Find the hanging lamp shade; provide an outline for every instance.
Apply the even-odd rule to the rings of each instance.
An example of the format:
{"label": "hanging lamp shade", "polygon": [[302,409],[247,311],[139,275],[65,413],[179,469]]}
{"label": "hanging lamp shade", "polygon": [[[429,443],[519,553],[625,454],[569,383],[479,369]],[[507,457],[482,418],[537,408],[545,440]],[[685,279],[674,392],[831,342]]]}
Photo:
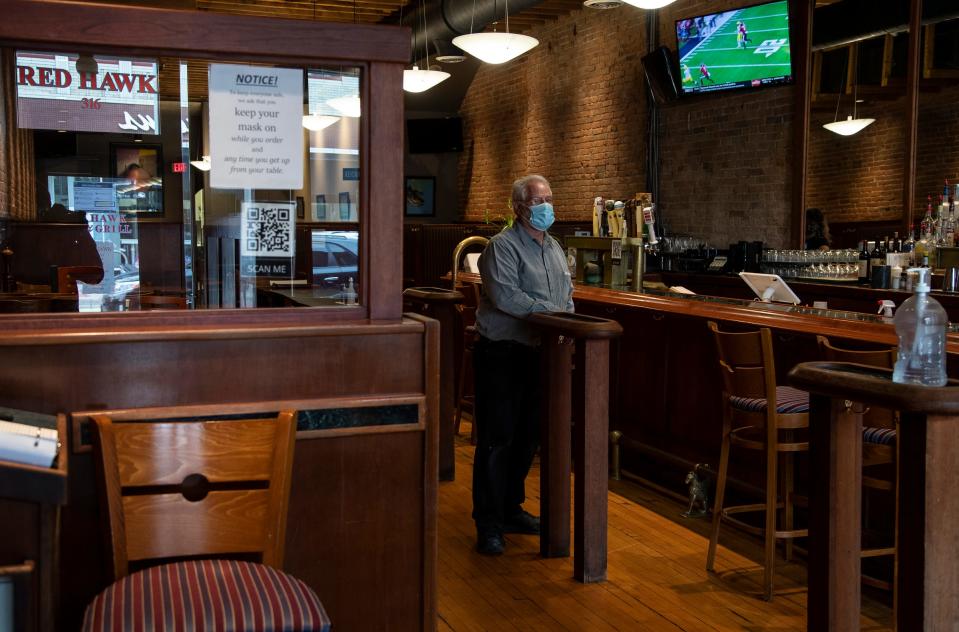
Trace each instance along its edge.
{"label": "hanging lamp shade", "polygon": [[824,128],[839,135],[848,136],[856,134],[875,121],[873,118],[854,118],[850,114],[845,121],[836,121],[822,125]]}
{"label": "hanging lamp shade", "polygon": [[652,10],[661,8],[673,3],[676,0],[623,0],[628,4],[643,9]]}
{"label": "hanging lamp shade", "polygon": [[361,105],[359,96],[353,95],[334,98],[327,101],[327,104],[336,110],[342,115],[346,117],[357,118],[361,116]]}
{"label": "hanging lamp shade", "polygon": [[539,42],[535,38],[521,34],[505,32],[485,32],[457,36],[451,41],[456,46],[482,61],[492,64],[501,64],[513,59],[537,46]]}
{"label": "hanging lamp shade", "polygon": [[450,77],[450,73],[436,70],[423,70],[414,65],[412,69],[404,70],[403,79],[403,89],[408,92],[414,93],[418,93],[426,91],[444,81]]}
{"label": "hanging lamp shade", "polygon": [[310,115],[303,115],[302,122],[303,127],[311,131],[319,131],[324,129],[339,121],[339,117],[323,115],[308,114]]}

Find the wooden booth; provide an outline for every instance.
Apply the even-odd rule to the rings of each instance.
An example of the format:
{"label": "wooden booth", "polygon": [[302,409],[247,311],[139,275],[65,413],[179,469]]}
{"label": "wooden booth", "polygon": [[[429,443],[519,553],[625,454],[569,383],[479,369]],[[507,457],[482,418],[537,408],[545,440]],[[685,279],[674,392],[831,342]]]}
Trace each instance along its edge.
{"label": "wooden booth", "polygon": [[[401,275],[403,110],[402,71],[410,56],[408,28],[220,15],[212,13],[39,0],[0,0],[0,46],[4,68],[0,75],[0,212],[5,250],[3,297],[33,313],[0,313],[0,395],[3,407],[66,418],[62,450],[69,455],[67,501],[53,535],[61,558],[53,589],[20,596],[33,608],[57,613],[56,629],[77,629],[87,603],[108,584],[109,564],[91,447],[90,414],[150,407],[223,407],[224,412],[265,404],[299,411],[286,535],[284,570],[307,583],[319,596],[336,630],[426,630],[435,628],[436,499],[437,474],[438,330],[435,320],[402,314]],[[316,90],[349,83],[362,110],[338,119],[352,145],[324,155],[316,132],[298,128],[307,141],[303,186],[238,185],[236,191],[210,186],[210,123],[227,113],[213,111],[204,91],[215,63],[300,70],[304,116],[330,113]],[[62,256],[64,248],[43,235],[75,232],[42,197],[60,195],[56,177],[74,177],[59,212],[83,211],[71,193],[79,181],[116,182],[117,152],[134,150],[142,142],[164,150],[152,182],[163,179],[163,209],[145,207],[149,192],[120,210],[140,236],[135,249],[123,240],[115,269],[105,263],[100,273],[114,285],[136,267],[140,285],[123,299],[89,310],[88,291],[106,281],[70,279],[68,288],[46,287],[42,267],[31,276],[17,272],[42,249]],[[109,155],[85,135],[55,128],[72,122],[53,121],[43,133],[20,124],[26,111],[15,67],[25,54],[56,60],[65,74],[86,63],[87,75],[143,63],[158,73],[160,129],[144,129],[146,118],[131,117],[141,132],[112,143]],[[313,230],[313,250],[338,240],[356,249],[347,290],[337,286],[313,307],[252,309],[259,295],[280,292],[269,280],[246,274],[241,263],[245,248],[236,210],[250,200],[265,200],[296,212],[296,232]],[[315,232],[329,205],[324,159],[346,160],[354,161],[328,189],[339,188],[344,231]],[[27,520],[0,521],[0,542],[16,543],[37,525]],[[72,163],[50,149],[65,136],[77,139]],[[2,499],[0,510],[6,516],[27,515],[15,499]],[[21,563],[26,556],[4,545],[0,565]],[[317,265],[304,281],[291,263],[285,281],[311,284]],[[235,301],[209,300],[215,285],[218,296],[244,297]],[[230,236],[215,252],[210,235]]]}

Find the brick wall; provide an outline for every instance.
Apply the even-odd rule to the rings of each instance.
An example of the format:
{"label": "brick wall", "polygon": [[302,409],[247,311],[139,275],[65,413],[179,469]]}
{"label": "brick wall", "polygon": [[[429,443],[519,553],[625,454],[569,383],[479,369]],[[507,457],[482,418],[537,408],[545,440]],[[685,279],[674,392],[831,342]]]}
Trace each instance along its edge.
{"label": "brick wall", "polygon": [[[821,125],[835,118],[835,102],[813,109],[810,133],[809,176],[807,183],[807,203],[825,210],[831,222],[900,220],[903,209],[902,202],[906,124],[905,119],[905,97],[889,101],[870,99],[859,105],[858,117],[874,117],[877,121],[855,136],[842,137],[823,129]],[[959,126],[959,86],[920,92],[917,138],[916,198],[913,205],[916,224],[925,212],[927,195],[932,194],[935,203],[947,177],[952,184],[959,182],[959,143],[955,141]],[[840,108],[840,118],[849,113],[851,97],[844,96]]]}
{"label": "brick wall", "polygon": [[[461,106],[466,144],[459,167],[460,212],[466,220],[482,220],[485,213],[504,215],[511,182],[521,174],[536,172],[549,178],[553,186],[557,216],[561,219],[588,219],[593,196],[625,197],[646,189],[646,99],[641,57],[646,50],[646,12],[627,6],[611,11],[580,10],[529,32],[541,42],[530,54],[501,66],[482,66]],[[720,247],[739,239],[760,239],[779,247],[788,241],[791,155],[792,86],[739,94],[706,95],[663,107],[661,123],[662,152],[660,206],[667,229],[697,235]],[[660,41],[675,47],[674,19],[741,6],[741,0],[698,1],[658,11]]]}
{"label": "brick wall", "polygon": [[[807,206],[821,208],[832,223],[879,220],[898,220],[902,215],[903,172],[905,144],[904,98],[893,101],[869,101],[859,105],[857,117],[876,117],[876,122],[854,136],[843,137],[825,129],[821,126],[836,119],[835,101],[816,104],[812,111],[809,136],[808,175],[806,188]],[[844,94],[840,104],[839,119],[844,118],[851,113],[852,97]]]}

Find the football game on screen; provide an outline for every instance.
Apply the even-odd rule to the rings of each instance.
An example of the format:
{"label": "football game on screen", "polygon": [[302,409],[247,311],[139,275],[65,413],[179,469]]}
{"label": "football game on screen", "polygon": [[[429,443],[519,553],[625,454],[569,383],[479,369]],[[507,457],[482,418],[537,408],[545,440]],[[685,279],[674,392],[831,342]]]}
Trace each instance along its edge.
{"label": "football game on screen", "polygon": [[676,26],[681,82],[684,93],[691,93],[789,83],[792,75],[790,54],[788,12],[787,1],[774,2],[710,15],[678,20]]}

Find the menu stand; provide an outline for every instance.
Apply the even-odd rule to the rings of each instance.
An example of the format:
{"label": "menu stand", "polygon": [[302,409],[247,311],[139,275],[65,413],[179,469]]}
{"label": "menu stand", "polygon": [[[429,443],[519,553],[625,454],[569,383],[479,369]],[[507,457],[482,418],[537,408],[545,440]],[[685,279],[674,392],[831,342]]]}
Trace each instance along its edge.
{"label": "menu stand", "polygon": [[874,405],[901,411],[897,440],[899,453],[898,563],[895,577],[897,630],[952,630],[959,618],[959,538],[955,537],[959,515],[959,495],[955,491],[956,470],[959,465],[959,382],[951,381],[946,387],[926,387],[892,383],[891,371],[846,363],[814,362],[797,365],[789,375],[792,385],[810,391],[810,466],[808,631],[855,631],[860,629],[860,577],[862,416],[866,406]]}
{"label": "menu stand", "polygon": [[403,293],[404,300],[414,312],[440,321],[439,369],[440,373],[439,414],[440,425],[439,434],[439,480],[452,481],[455,477],[454,427],[453,422],[455,403],[455,358],[457,305],[463,302],[464,296],[458,291],[432,287],[416,287],[406,289]]}
{"label": "menu stand", "polygon": [[[574,532],[574,578],[584,583],[605,582],[607,567],[608,432],[609,422],[609,340],[622,335],[622,327],[615,321],[571,313],[534,313],[528,320],[539,329],[542,339],[542,390],[546,399],[541,420],[541,554],[545,557],[568,557],[570,548],[570,490],[571,454],[575,449]],[[575,415],[573,409],[574,391],[577,395]],[[573,384],[574,355],[577,370]]]}
{"label": "menu stand", "polygon": [[[23,559],[15,563],[0,566],[0,576],[13,576],[15,594],[14,631],[37,630],[45,632],[56,629],[57,600],[56,579],[59,568],[60,507],[67,502],[68,449],[65,444],[66,430],[66,419],[64,415],[57,415],[57,431],[62,443],[54,466],[47,468],[0,460],[0,501],[8,500],[39,504],[39,529],[34,533],[18,539],[26,541],[31,535],[37,538],[36,546],[25,552],[24,558],[35,555],[37,560]],[[26,530],[35,525],[21,525]]]}

